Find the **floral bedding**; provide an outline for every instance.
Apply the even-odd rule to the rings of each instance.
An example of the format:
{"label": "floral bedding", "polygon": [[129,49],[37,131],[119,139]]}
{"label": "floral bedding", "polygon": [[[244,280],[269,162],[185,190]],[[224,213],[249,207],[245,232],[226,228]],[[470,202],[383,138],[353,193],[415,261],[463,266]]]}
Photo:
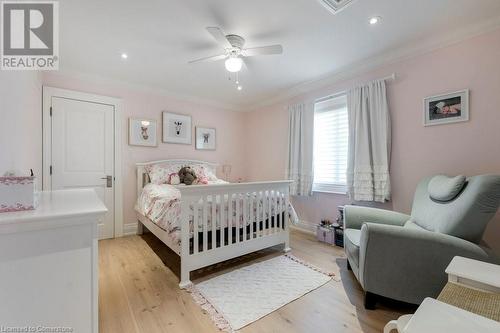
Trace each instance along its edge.
{"label": "floral bedding", "polygon": [[[181,238],[180,232],[181,194],[177,188],[171,185],[149,183],[144,188],[136,203],[135,210],[142,215],[146,217],[161,228],[166,231],[173,240],[180,244]],[[226,215],[225,224],[227,223],[228,206],[226,197],[222,205],[218,197],[216,204],[216,229],[220,229],[220,216],[221,206]],[[257,205],[262,217],[262,208],[264,204],[264,200],[257,200],[258,205],[253,204],[253,215],[247,213],[247,216],[253,216],[253,221],[247,218],[247,225],[257,221]],[[239,224],[236,220],[236,201],[233,200],[233,217],[231,221],[232,226],[243,226],[243,217],[241,213]],[[207,213],[207,229],[212,230],[212,203],[209,199]],[[190,233],[191,238],[193,233],[194,207],[190,206],[191,211],[189,215]],[[198,212],[198,231],[203,232],[202,217],[202,208]],[[295,224],[297,217],[292,205],[289,205],[290,217]],[[208,184],[227,183],[219,179],[210,181]],[[283,212],[275,212],[273,208],[270,215],[275,215]],[[265,217],[267,220],[269,213],[266,206]],[[243,207],[242,198],[238,207]],[[283,199],[278,197],[278,204]],[[253,194],[248,194],[249,199]]]}
{"label": "floral bedding", "polygon": [[[155,164],[146,166],[146,171],[150,177],[151,183],[156,184],[163,184],[168,183],[169,175],[178,173],[180,169],[185,165],[181,164],[170,164],[166,165],[160,164]],[[215,174],[208,169],[201,165],[189,165],[195,172],[198,178],[203,178],[213,183],[221,180],[218,179]]]}

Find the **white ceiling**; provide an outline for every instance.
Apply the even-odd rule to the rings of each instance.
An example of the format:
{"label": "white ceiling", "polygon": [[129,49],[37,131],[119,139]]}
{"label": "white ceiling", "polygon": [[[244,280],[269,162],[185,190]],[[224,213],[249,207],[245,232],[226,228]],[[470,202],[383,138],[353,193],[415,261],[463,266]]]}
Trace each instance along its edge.
{"label": "white ceiling", "polygon": [[[63,72],[80,73],[99,76],[164,90],[174,94],[190,96],[222,103],[230,108],[245,109],[274,97],[299,84],[341,71],[366,59],[421,44],[429,40],[439,42],[489,22],[497,22],[500,15],[500,0],[356,0],[352,5],[335,15],[331,14],[316,0],[111,0],[61,0],[60,5],[60,67]],[[220,53],[221,49],[205,30],[206,26],[219,26],[228,34],[239,34],[247,40],[246,47],[252,47],[278,43],[284,46],[284,55],[255,57],[248,60],[248,69],[244,69],[240,76],[244,88],[240,93],[228,79],[223,62],[188,65],[189,60]],[[383,17],[381,23],[374,26],[368,25],[368,18],[375,15]],[[124,61],[119,57],[125,51],[130,57]]]}

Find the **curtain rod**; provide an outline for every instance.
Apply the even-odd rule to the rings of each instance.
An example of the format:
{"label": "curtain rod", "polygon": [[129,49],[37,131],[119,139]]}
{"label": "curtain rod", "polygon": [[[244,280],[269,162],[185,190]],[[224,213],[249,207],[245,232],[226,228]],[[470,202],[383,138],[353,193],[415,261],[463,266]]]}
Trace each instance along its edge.
{"label": "curtain rod", "polygon": [[[338,96],[346,94],[347,91],[345,90],[323,97],[319,98],[315,100],[315,103],[322,102],[338,97]],[[395,80],[396,78],[396,73],[392,73],[392,74],[387,76],[369,81],[368,82],[385,80]]]}

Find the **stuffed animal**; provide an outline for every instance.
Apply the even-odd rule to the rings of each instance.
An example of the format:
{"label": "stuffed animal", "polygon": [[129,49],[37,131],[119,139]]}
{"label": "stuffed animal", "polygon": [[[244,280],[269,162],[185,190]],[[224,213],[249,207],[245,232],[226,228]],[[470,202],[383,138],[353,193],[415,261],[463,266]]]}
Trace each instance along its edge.
{"label": "stuffed animal", "polygon": [[199,177],[195,180],[193,184],[200,185],[207,185],[208,183],[208,178],[204,176],[200,176],[202,177]]}
{"label": "stuffed animal", "polygon": [[173,173],[169,174],[167,183],[171,185],[179,185],[180,183],[180,178],[178,173]]}
{"label": "stuffed animal", "polygon": [[188,166],[185,166],[181,168],[178,174],[180,179],[180,183],[183,183],[187,185],[191,185],[195,181],[197,177],[195,171]]}

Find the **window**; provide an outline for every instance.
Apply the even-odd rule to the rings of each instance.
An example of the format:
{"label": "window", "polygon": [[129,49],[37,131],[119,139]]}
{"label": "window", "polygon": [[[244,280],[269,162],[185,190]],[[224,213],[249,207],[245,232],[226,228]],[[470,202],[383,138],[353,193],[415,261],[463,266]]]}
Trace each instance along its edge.
{"label": "window", "polygon": [[315,103],[314,112],[314,176],[313,191],[322,192],[346,193],[346,180],[347,160],[348,138],[348,124],[347,101],[346,94]]}

